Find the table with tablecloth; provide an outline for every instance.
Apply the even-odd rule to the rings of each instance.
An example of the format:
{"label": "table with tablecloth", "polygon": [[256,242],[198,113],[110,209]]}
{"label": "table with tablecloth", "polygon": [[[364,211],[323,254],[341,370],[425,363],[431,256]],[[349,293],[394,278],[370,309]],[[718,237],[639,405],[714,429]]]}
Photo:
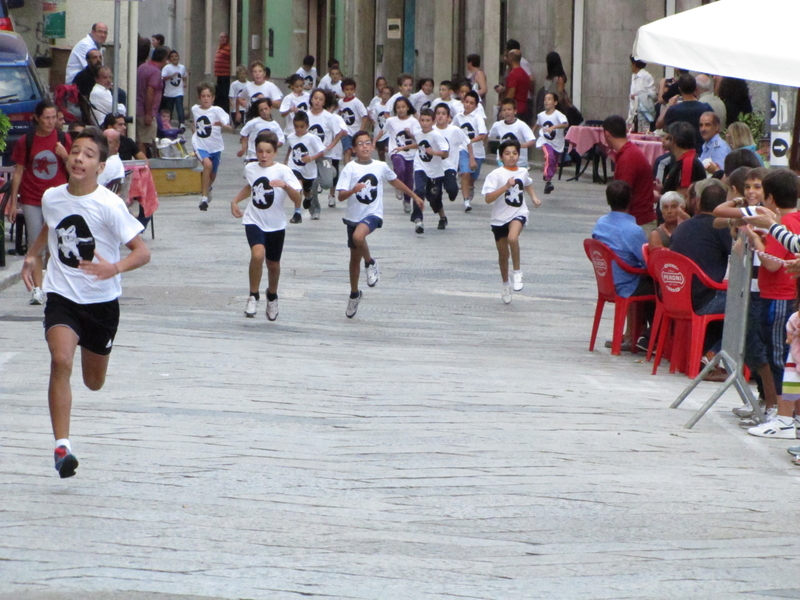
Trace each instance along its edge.
{"label": "table with tablecloth", "polygon": [[[148,218],[152,216],[159,206],[158,196],[151,172],[149,166],[138,164],[125,164],[126,175],[130,172],[131,176],[130,186],[127,195],[126,202],[130,205],[135,201],[141,205],[143,211],[144,217]],[[130,161],[134,163],[140,161]]]}
{"label": "table with tablecloth", "polygon": [[[607,146],[603,128],[592,126],[572,126],[567,131],[565,139],[582,156],[591,151],[597,146],[602,150],[602,154],[614,160],[616,153]],[[641,150],[651,166],[655,164],[657,158],[664,153],[660,136],[652,134],[629,133],[627,136],[628,140]],[[596,182],[600,178],[595,171],[594,178]]]}

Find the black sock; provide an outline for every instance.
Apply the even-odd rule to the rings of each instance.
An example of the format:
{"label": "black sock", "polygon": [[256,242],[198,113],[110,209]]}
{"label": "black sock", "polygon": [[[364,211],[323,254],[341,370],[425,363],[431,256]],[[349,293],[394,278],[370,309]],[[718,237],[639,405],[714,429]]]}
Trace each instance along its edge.
{"label": "black sock", "polygon": [[259,301],[260,299],[260,295],[258,291],[254,292],[250,292],[250,296],[254,297],[256,301]]}
{"label": "black sock", "polygon": [[358,298],[359,294],[359,292],[351,292],[350,297],[351,299],[355,299]]}
{"label": "black sock", "polygon": [[278,296],[277,293],[274,294],[267,291],[266,294],[268,302],[270,302],[276,300],[277,300]]}
{"label": "black sock", "polygon": [[368,264],[365,260],[365,267],[367,267],[371,266],[375,264],[375,262],[374,257],[373,260],[372,258]]}

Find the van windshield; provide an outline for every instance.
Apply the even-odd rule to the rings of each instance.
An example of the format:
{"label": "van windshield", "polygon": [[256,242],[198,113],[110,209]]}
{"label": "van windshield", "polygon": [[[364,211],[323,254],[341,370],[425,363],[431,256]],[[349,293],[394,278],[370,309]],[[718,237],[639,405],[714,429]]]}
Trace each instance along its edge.
{"label": "van windshield", "polygon": [[31,77],[29,70],[23,66],[17,67],[0,67],[0,105],[24,101],[35,100],[40,99],[40,95],[36,86]]}

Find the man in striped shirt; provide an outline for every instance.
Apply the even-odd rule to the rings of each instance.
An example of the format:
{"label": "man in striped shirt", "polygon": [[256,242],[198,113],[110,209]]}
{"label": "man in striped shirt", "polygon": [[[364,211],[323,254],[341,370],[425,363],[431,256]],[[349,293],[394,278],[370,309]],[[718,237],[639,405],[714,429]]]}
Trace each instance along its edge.
{"label": "man in striped shirt", "polygon": [[229,112],[229,101],[228,97],[230,86],[230,82],[231,70],[230,66],[231,56],[231,49],[228,32],[221,32],[219,35],[219,47],[215,55],[214,64],[214,74],[217,79],[215,105],[220,107],[227,112]]}

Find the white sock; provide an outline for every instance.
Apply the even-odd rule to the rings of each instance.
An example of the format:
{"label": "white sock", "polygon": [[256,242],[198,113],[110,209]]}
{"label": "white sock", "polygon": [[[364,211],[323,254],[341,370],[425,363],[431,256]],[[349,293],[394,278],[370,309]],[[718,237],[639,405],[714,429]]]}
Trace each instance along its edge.
{"label": "white sock", "polygon": [[61,439],[57,439],[55,442],[55,447],[57,448],[61,446],[65,446],[70,453],[71,451],[71,447],[69,439],[65,438]]}
{"label": "white sock", "polygon": [[513,274],[518,275],[516,274],[521,274],[521,270],[513,270]]}
{"label": "white sock", "polygon": [[789,425],[793,423],[793,418],[787,416],[777,415],[776,419],[780,421],[784,424]]}

